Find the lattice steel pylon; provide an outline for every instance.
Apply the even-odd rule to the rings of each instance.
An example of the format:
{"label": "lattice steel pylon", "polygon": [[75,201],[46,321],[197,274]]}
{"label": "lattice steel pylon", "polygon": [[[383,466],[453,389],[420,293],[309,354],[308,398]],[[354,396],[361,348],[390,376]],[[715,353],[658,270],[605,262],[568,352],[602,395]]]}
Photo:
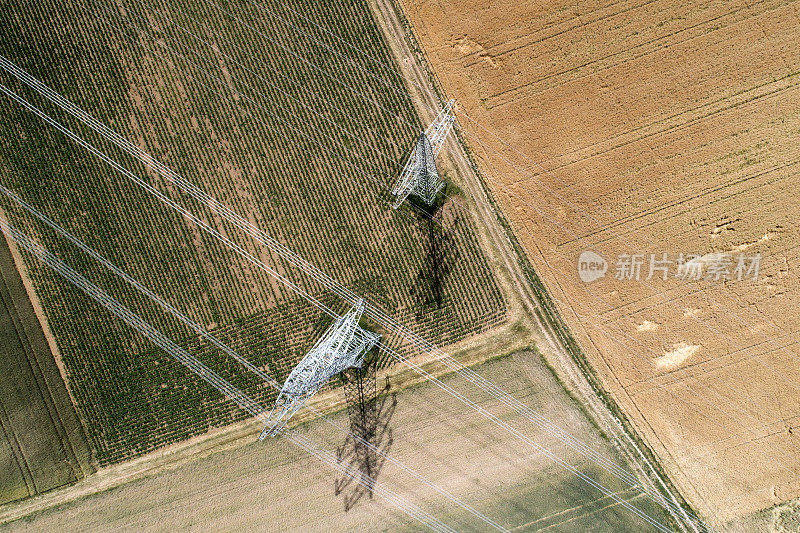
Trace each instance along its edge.
{"label": "lattice steel pylon", "polygon": [[278,434],[292,416],[333,376],[350,367],[361,367],[365,354],[379,341],[380,335],[360,328],[358,324],[364,310],[364,301],[359,299],[353,307],[346,314],[335,321],[300,362],[292,371],[283,386],[273,408],[269,414],[266,425],[259,436],[259,440]]}
{"label": "lattice steel pylon", "polygon": [[444,185],[438,174],[435,164],[435,160],[453,126],[455,119],[451,112],[455,101],[451,99],[424,132],[421,132],[414,150],[407,161],[398,180],[392,190],[392,194],[396,197],[393,206],[396,210],[410,194],[414,194],[422,199],[427,205],[432,205]]}

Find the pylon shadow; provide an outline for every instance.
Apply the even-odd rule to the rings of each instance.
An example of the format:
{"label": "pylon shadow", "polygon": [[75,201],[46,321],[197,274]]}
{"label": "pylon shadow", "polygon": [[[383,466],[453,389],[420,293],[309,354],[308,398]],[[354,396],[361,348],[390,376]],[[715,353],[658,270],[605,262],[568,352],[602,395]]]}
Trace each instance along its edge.
{"label": "pylon shadow", "polygon": [[396,393],[390,393],[389,377],[379,391],[376,376],[377,357],[365,361],[361,369],[352,368],[347,370],[340,375],[343,382],[349,420],[349,432],[342,446],[337,448],[337,459],[340,464],[345,464],[354,476],[342,474],[335,479],[334,486],[336,496],[342,495],[346,513],[365,497],[372,499],[374,484],[380,473],[393,443],[392,431],[389,424],[397,405]]}
{"label": "pylon shadow", "polygon": [[451,212],[440,211],[437,217],[424,219],[421,223],[425,230],[423,241],[425,249],[425,258],[422,266],[418,271],[416,284],[411,288],[412,295],[417,297],[420,304],[420,313],[433,309],[441,309],[444,304],[446,281],[454,266],[460,257],[457,235],[463,223],[460,216]]}

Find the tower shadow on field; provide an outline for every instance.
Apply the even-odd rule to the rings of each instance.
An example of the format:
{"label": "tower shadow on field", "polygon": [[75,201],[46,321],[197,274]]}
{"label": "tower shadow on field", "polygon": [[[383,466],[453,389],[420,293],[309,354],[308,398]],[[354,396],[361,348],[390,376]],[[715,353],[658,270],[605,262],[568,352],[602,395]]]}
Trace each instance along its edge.
{"label": "tower shadow on field", "polygon": [[455,262],[459,260],[460,252],[457,246],[456,236],[463,223],[459,215],[448,215],[442,207],[444,202],[441,197],[431,208],[418,200],[413,206],[425,215],[421,220],[420,224],[424,232],[422,240],[425,248],[425,254],[423,265],[418,272],[416,284],[411,288],[411,296],[416,296],[421,306],[420,312],[431,309],[441,309],[443,305],[445,284]]}
{"label": "tower shadow on field", "polygon": [[384,386],[379,391],[376,376],[377,356],[366,359],[361,369],[351,368],[341,374],[347,405],[350,432],[341,446],[337,448],[337,462],[349,468],[358,480],[344,474],[338,475],[334,483],[335,495],[342,495],[345,512],[349,511],[364,497],[372,498],[374,484],[382,468],[393,442],[392,432],[389,425],[397,404],[396,393],[389,393],[390,386],[387,378]]}

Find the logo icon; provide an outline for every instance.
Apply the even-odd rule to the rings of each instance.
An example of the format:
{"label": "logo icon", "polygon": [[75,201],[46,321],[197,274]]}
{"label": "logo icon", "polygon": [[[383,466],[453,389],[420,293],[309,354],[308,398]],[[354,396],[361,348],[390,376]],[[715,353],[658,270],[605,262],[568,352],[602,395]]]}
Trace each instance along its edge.
{"label": "logo icon", "polygon": [[592,282],[600,278],[604,277],[608,267],[607,261],[600,255],[592,251],[583,251],[578,258],[578,274],[581,280],[587,283]]}

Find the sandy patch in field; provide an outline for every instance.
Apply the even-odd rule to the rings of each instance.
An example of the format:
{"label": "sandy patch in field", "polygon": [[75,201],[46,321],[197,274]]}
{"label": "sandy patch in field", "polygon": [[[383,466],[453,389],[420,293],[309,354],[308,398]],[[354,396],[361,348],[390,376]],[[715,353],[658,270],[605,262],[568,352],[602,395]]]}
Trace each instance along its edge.
{"label": "sandy patch in field", "polygon": [[665,354],[655,360],[656,368],[663,370],[672,370],[677,368],[696,353],[702,347],[698,345],[690,345],[684,342],[673,345],[673,349],[664,353]]}
{"label": "sandy patch in field", "polygon": [[649,332],[657,330],[660,325],[656,323],[648,320],[644,320],[641,324],[637,325],[636,329],[640,332]]}

